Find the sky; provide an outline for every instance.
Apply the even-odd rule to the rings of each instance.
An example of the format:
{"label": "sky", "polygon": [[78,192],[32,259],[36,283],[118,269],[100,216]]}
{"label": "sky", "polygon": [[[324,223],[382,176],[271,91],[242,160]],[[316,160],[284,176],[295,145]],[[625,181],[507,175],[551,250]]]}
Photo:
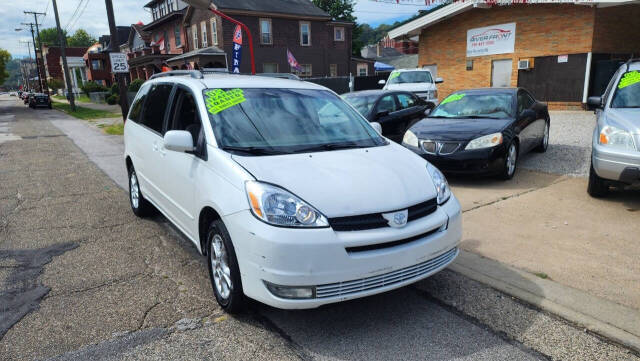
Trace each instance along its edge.
{"label": "sky", "polygon": [[[39,16],[38,22],[42,24],[40,28],[55,27],[55,20],[50,0],[33,0],[25,1],[3,0],[0,9],[0,48],[6,49],[15,57],[23,57],[28,55],[28,49],[26,44],[21,44],[20,41],[31,41],[29,26],[20,25],[24,22],[34,22],[33,15],[25,15],[23,11],[29,11],[46,12],[46,16]],[[96,38],[109,33],[104,0],[57,0],[61,26],[71,33],[80,28],[85,29]],[[398,20],[403,20],[411,16],[421,9],[427,9],[424,5],[420,6],[411,4],[421,2],[417,0],[405,0],[407,5],[399,5],[390,0],[356,0],[355,13],[359,23],[367,23],[374,27],[382,23],[392,23]],[[141,21],[148,24],[151,16],[143,6],[150,0],[112,0],[116,19],[117,25],[127,25]],[[74,13],[82,15],[74,17]],[[22,27],[21,31],[14,30]]]}

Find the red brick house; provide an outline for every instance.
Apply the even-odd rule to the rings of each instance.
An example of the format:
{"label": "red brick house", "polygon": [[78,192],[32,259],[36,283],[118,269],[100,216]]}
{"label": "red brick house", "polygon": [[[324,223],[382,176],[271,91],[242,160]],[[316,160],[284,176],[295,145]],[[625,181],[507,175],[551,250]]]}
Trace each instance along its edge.
{"label": "red brick house", "polygon": [[[47,80],[55,79],[62,80],[64,79],[61,63],[61,52],[60,47],[53,47],[45,45],[43,47],[44,59],[45,59],[44,63],[46,71],[46,76]],[[87,52],[88,48],[86,47],[66,47],[66,57],[82,57]]]}
{"label": "red brick house", "polygon": [[[109,54],[110,48],[110,35],[105,35],[100,37],[98,42],[87,49],[86,53],[83,55],[87,68],[87,79],[101,84],[108,87],[112,85],[115,81],[115,76],[111,71],[111,67]],[[126,43],[129,33],[129,27],[119,26],[117,28],[119,43]],[[114,51],[119,51],[120,46],[116,46]]]}

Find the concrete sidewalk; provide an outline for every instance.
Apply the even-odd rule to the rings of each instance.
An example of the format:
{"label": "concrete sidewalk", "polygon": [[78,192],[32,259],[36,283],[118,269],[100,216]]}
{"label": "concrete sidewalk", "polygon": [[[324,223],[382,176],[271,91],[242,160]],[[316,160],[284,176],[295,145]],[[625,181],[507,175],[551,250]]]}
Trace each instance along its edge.
{"label": "concrete sidewalk", "polygon": [[[99,104],[95,103],[77,102],[74,103],[78,106],[98,110],[115,113],[120,113],[121,109],[120,105]],[[62,100],[51,97],[52,101],[55,102],[69,104],[69,100]]]}
{"label": "concrete sidewalk", "polygon": [[[579,326],[612,340],[640,353],[640,313],[635,309],[595,296],[591,293],[579,290],[548,279],[544,280],[520,269],[468,252],[463,252],[450,269],[559,316]],[[528,171],[521,171],[514,182],[501,182],[481,181],[480,184],[490,188],[490,191],[476,189],[477,184],[454,182],[454,190],[462,202],[465,213],[465,227],[467,238],[470,230],[477,233],[482,229],[488,230],[497,229],[488,225],[493,209],[480,219],[468,217],[469,211],[475,211],[485,207],[502,207],[498,204],[517,195],[527,194],[537,190],[572,178]],[[127,188],[126,171],[122,160],[123,146],[121,138],[106,136],[82,122],[67,117],[62,113],[60,118],[51,121],[64,132],[110,177],[123,189]],[[520,228],[525,220],[510,220],[507,227]],[[504,218],[493,216],[493,222],[500,222],[506,228]],[[533,205],[536,201],[529,200]],[[526,205],[520,207],[527,209]]]}

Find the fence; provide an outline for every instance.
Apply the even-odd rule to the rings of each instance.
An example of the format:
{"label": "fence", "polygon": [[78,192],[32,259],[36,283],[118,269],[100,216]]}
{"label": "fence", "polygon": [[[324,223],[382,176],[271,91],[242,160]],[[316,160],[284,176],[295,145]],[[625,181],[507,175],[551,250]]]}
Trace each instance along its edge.
{"label": "fence", "polygon": [[382,89],[384,86],[377,83],[381,80],[385,80],[388,78],[388,74],[381,74],[383,75],[363,76],[353,77],[353,84],[350,84],[351,80],[349,76],[343,77],[333,77],[311,78],[305,78],[303,80],[324,86],[339,94],[347,93],[351,91],[351,86],[353,86],[353,91],[377,89]]}
{"label": "fence", "polygon": [[359,76],[354,78],[354,91],[366,90],[377,89],[382,89],[384,85],[380,85],[377,83],[381,80],[387,80],[388,74],[383,75]]}

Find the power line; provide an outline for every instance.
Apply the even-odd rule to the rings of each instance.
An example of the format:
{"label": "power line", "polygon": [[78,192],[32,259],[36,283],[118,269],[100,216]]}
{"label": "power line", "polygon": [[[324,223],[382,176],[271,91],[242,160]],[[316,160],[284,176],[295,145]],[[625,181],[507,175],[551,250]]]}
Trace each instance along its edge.
{"label": "power line", "polygon": [[66,26],[65,27],[65,31],[67,31],[72,22],[78,13],[82,4],[84,0],[79,0],[79,2],[74,12],[70,18]]}
{"label": "power line", "polygon": [[83,8],[78,15],[74,21],[70,28],[71,29],[75,26],[77,22],[82,16],[88,5],[90,0],[86,0],[86,1]]}

